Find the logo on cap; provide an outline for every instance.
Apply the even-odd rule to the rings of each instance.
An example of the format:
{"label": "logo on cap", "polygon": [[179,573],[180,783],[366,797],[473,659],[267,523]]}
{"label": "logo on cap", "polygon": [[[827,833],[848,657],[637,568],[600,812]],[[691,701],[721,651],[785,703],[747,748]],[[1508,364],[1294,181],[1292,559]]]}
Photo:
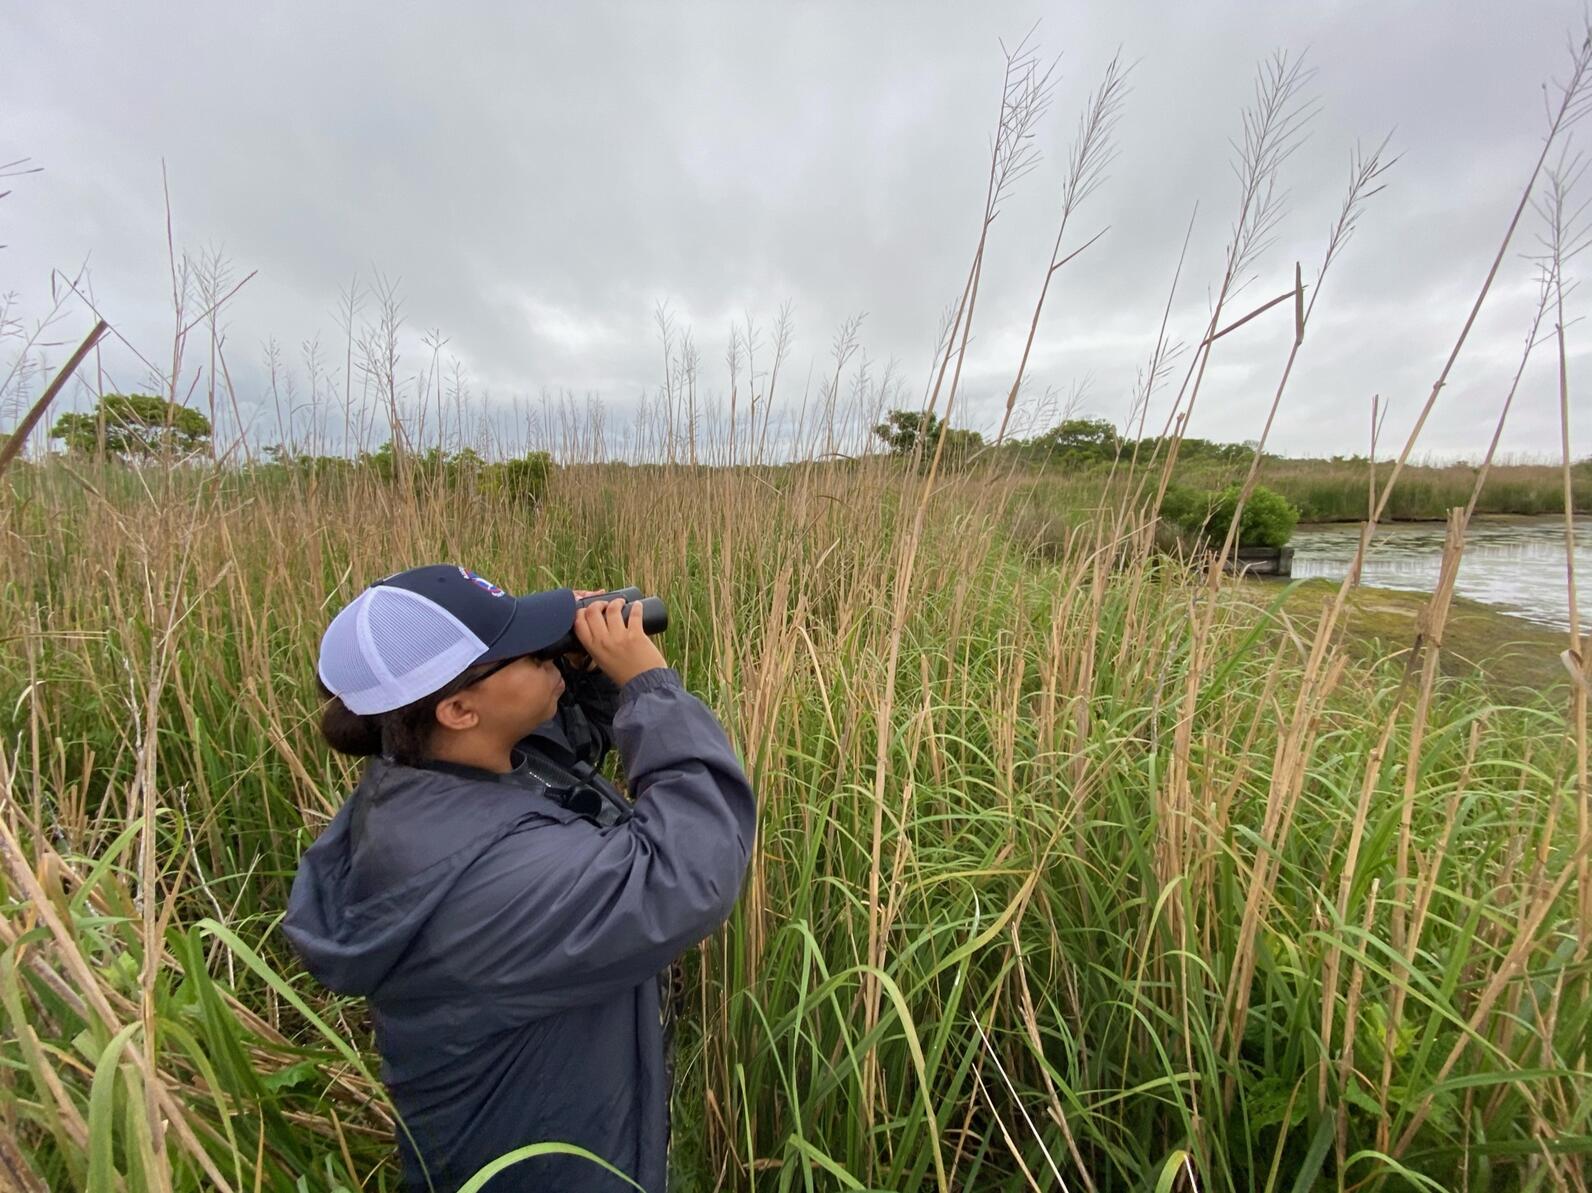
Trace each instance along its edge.
{"label": "logo on cap", "polygon": [[503,589],[492,582],[477,574],[461,568],[467,578],[473,583],[495,597],[505,597],[506,593]]}

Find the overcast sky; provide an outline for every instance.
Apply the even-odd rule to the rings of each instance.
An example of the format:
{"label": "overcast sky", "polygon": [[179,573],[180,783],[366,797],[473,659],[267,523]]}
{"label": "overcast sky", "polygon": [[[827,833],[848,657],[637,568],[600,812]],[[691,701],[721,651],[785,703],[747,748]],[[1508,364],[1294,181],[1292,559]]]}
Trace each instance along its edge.
{"label": "overcast sky", "polygon": [[[304,385],[299,345],[319,333],[329,363],[343,366],[338,289],[379,270],[401,285],[410,369],[422,359],[421,329],[441,328],[478,402],[487,394],[503,408],[545,392],[598,393],[618,423],[662,380],[657,304],[695,334],[707,389],[726,390],[729,323],[752,316],[767,339],[781,303],[791,303],[797,338],[782,391],[793,406],[818,380],[837,326],[856,313],[875,378],[890,360],[917,400],[943,309],[959,293],[976,240],[1002,56],[1033,24],[1044,56],[1061,55],[1054,102],[1036,140],[1044,158],[1012,195],[993,229],[957,422],[990,432],[998,422],[1054,236],[1059,184],[1080,108],[1118,46],[1135,65],[1109,178],[1079,214],[1069,246],[1110,230],[1055,278],[1029,369],[1028,410],[1072,398],[1079,413],[1122,422],[1157,328],[1188,219],[1199,208],[1170,331],[1184,341],[1200,338],[1237,203],[1230,151],[1260,60],[1277,49],[1307,56],[1317,114],[1283,174],[1291,209],[1244,299],[1256,302],[1291,286],[1295,259],[1312,282],[1345,187],[1351,148],[1389,134],[1400,159],[1326,283],[1272,442],[1289,455],[1364,451],[1372,394],[1391,405],[1382,451],[1401,444],[1467,313],[1542,142],[1542,81],[1563,73],[1575,3],[847,4],[38,4],[9,6],[0,56],[0,162],[28,156],[42,171],[0,184],[0,291],[15,291],[29,319],[49,309],[51,269],[73,272],[87,259],[98,306],[143,356],[167,366],[172,322],[160,169],[165,161],[178,248],[225,251],[236,276],[259,272],[225,309],[227,355],[246,415],[266,410],[263,343],[275,337]],[[1419,450],[1474,454],[1485,444],[1532,313],[1536,220],[1529,216]],[[1219,344],[1190,433],[1238,441],[1256,436],[1285,358],[1292,326],[1282,307]],[[1558,452],[1557,391],[1547,352],[1529,372],[1504,450],[1543,455]],[[142,388],[146,369],[118,345],[104,354],[117,388]],[[70,303],[52,338],[76,341],[92,319]],[[1571,385],[1585,388],[1584,328],[1572,329]],[[1590,403],[1572,449],[1587,454]],[[276,438],[266,414],[253,436]]]}

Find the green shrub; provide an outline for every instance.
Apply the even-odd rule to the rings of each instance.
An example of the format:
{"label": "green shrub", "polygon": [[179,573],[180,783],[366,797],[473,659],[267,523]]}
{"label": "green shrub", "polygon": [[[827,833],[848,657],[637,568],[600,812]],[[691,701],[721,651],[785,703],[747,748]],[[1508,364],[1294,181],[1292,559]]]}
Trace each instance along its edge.
{"label": "green shrub", "polygon": [[[1178,529],[1184,536],[1214,545],[1225,540],[1242,487],[1232,484],[1218,492],[1203,491],[1175,485],[1168,487],[1160,509],[1160,517]],[[1245,503],[1237,546],[1278,548],[1287,543],[1299,519],[1299,509],[1286,498],[1265,486],[1257,486]]]}
{"label": "green shrub", "polygon": [[1167,487],[1159,512],[1160,518],[1175,528],[1185,537],[1199,537],[1210,514],[1213,494],[1182,485],[1172,484]]}
{"label": "green shrub", "polygon": [[481,485],[484,490],[491,493],[500,493],[513,501],[528,504],[535,504],[544,493],[552,470],[551,456],[546,451],[533,451],[524,456],[486,465],[481,474]]}
{"label": "green shrub", "polygon": [[[1299,519],[1299,511],[1287,498],[1264,486],[1256,486],[1244,505],[1239,531],[1237,547],[1280,548],[1288,542]],[[1225,540],[1240,494],[1240,485],[1230,485],[1215,496],[1203,530],[1203,538],[1214,544]]]}

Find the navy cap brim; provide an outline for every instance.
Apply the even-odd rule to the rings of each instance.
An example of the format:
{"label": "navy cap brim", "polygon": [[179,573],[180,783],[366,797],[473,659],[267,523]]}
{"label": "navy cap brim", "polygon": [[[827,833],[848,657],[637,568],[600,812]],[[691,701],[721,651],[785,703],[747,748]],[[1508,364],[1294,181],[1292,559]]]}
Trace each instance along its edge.
{"label": "navy cap brim", "polygon": [[573,589],[563,588],[516,597],[513,616],[498,637],[475,662],[481,663],[501,660],[539,652],[556,643],[572,629],[577,605]]}

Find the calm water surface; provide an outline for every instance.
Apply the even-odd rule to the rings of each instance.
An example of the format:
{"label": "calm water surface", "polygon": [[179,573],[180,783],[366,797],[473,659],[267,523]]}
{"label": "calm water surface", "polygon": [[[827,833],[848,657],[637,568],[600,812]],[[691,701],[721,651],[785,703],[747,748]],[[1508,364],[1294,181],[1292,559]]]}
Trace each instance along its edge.
{"label": "calm water surface", "polygon": [[[1567,563],[1563,519],[1476,519],[1470,525],[1456,583],[1456,594],[1498,606],[1530,620],[1559,627],[1568,627]],[[1443,523],[1396,524],[1379,529],[1370,547],[1362,573],[1363,585],[1430,592],[1436,583],[1445,532]],[[1361,530],[1355,523],[1300,527],[1294,537],[1293,577],[1340,579],[1351,564]],[[1592,609],[1592,517],[1577,522],[1574,553],[1581,626],[1586,629]]]}

